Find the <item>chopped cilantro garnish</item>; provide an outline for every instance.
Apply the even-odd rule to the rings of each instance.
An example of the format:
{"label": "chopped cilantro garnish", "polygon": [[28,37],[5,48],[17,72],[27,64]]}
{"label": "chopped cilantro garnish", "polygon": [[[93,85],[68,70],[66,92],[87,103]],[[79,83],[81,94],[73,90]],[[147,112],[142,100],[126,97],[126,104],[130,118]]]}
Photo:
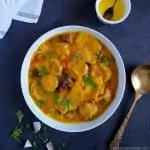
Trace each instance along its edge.
{"label": "chopped cilantro garnish", "polygon": [[37,145],[35,141],[34,140],[33,143],[34,149]]}
{"label": "chopped cilantro garnish", "polygon": [[16,114],[17,117],[19,122],[20,123],[24,117],[24,115],[22,111],[20,109]]}
{"label": "chopped cilantro garnish", "polygon": [[102,57],[100,61],[99,62],[100,65],[104,66],[108,66],[110,63],[110,61],[114,60],[113,56],[108,56],[110,57]]}
{"label": "chopped cilantro garnish", "polygon": [[48,92],[48,94],[52,94],[54,99],[54,103],[57,104],[61,105],[65,108],[68,109],[69,107],[69,100],[67,99],[62,99],[58,93],[54,92]]}
{"label": "chopped cilantro garnish", "polygon": [[97,54],[96,53],[98,63],[103,66],[108,66],[110,62],[110,61],[114,60],[114,57],[112,56],[107,57],[103,55],[104,54],[100,51],[98,51]]}
{"label": "chopped cilantro garnish", "polygon": [[51,59],[53,55],[53,53],[51,52],[47,52],[46,54],[45,52],[44,58],[47,59]]}
{"label": "chopped cilantro garnish", "polygon": [[115,58],[113,56],[109,56],[109,60],[111,61],[115,61]]}
{"label": "chopped cilantro garnish", "polygon": [[39,70],[40,77],[41,76],[42,76],[46,74],[47,74],[47,67],[45,66],[41,66]]}
{"label": "chopped cilantro garnish", "polygon": [[69,109],[69,100],[68,99],[64,99],[64,101],[63,99],[61,103],[64,108]]}
{"label": "chopped cilantro garnish", "polygon": [[58,93],[53,93],[54,98],[54,102],[57,104],[61,104],[64,108],[69,109],[69,100],[67,99],[61,99],[61,98]]}
{"label": "chopped cilantro garnish", "polygon": [[96,54],[97,60],[100,60],[102,56],[102,52],[100,51],[99,50]]}
{"label": "chopped cilantro garnish", "polygon": [[109,57],[102,57],[99,63],[100,63],[100,65],[104,66],[108,66],[109,64]]}
{"label": "chopped cilantro garnish", "polygon": [[22,133],[23,127],[20,128],[16,127],[15,127],[11,134],[11,137],[17,140],[17,142],[21,142],[20,141],[19,139]]}
{"label": "chopped cilantro garnish", "polygon": [[[15,127],[11,133],[11,137],[15,139],[18,142],[23,142],[19,139],[21,139],[21,136],[23,132],[23,128],[24,129],[25,129],[24,131],[27,131],[27,129],[31,129],[30,125],[29,123],[23,124],[25,122],[21,122],[24,116],[24,114],[19,110],[16,114],[17,117],[19,122]],[[42,124],[42,128],[41,132],[37,133],[35,133],[33,132],[30,139],[31,139],[33,147],[33,150],[36,150],[38,148],[37,144],[41,143],[45,144],[49,142],[46,129],[47,129],[47,126],[44,124]],[[40,102],[41,104],[41,99]]]}
{"label": "chopped cilantro garnish", "polygon": [[47,94],[52,95],[54,99],[54,102],[57,104],[61,101],[60,97],[58,93],[49,91],[48,93],[47,91]]}
{"label": "chopped cilantro garnish", "polygon": [[102,60],[104,61],[100,62],[100,65],[104,66],[108,66],[109,65],[109,61],[107,60]]}
{"label": "chopped cilantro garnish", "polygon": [[83,78],[84,83],[87,85],[89,85],[93,87],[94,88],[98,87],[97,86],[97,84],[93,81],[89,75],[84,75]]}
{"label": "chopped cilantro garnish", "polygon": [[58,93],[53,93],[54,98],[54,102],[57,104],[61,101],[60,97]]}
{"label": "chopped cilantro garnish", "polygon": [[73,53],[73,57],[82,59],[82,55],[77,51]]}
{"label": "chopped cilantro garnish", "polygon": [[49,141],[49,139],[45,139],[43,142],[43,144],[47,144]]}
{"label": "chopped cilantro garnish", "polygon": [[73,56],[77,58],[79,55],[76,51],[75,53],[74,51]]}
{"label": "chopped cilantro garnish", "polygon": [[38,106],[41,107],[46,103],[42,100],[38,100],[37,103]]}
{"label": "chopped cilantro garnish", "polygon": [[65,147],[66,146],[66,142],[63,142],[62,145],[62,147]]}
{"label": "chopped cilantro garnish", "polygon": [[42,124],[42,128],[45,133],[47,129],[47,126],[44,124]]}

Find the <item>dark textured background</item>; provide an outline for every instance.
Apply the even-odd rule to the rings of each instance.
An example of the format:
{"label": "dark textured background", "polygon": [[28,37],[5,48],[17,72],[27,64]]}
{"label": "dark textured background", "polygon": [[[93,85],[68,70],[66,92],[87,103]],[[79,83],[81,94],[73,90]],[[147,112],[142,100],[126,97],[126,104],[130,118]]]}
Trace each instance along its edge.
{"label": "dark textured background", "polygon": [[[16,122],[15,113],[18,109],[23,110],[26,116],[26,123],[36,119],[25,104],[21,91],[20,84],[20,70],[23,59],[28,49],[37,38],[44,33],[56,27],[64,25],[83,25],[97,30],[106,36],[116,45],[120,52],[125,64],[127,75],[127,84],[124,98],[120,106],[112,117],[107,122],[91,131],[80,133],[65,133],[57,131],[51,128],[48,128],[48,133],[50,138],[57,150],[63,141],[67,142],[65,150],[103,150],[107,149],[108,144],[112,138],[123,119],[131,104],[133,96],[133,90],[130,81],[131,70],[138,65],[145,63],[150,63],[150,0],[132,0],[132,11],[128,19],[124,23],[112,26],[105,25],[99,22],[96,16],[94,8],[95,0],[45,0],[43,10],[39,22],[36,24],[28,24],[14,21],[6,37],[2,40],[0,40],[0,150],[19,150],[23,149],[21,144],[17,144],[10,136],[11,131]],[[121,145],[127,147],[150,147],[150,96],[146,95],[139,102],[134,112],[134,115],[130,121],[122,141]]]}

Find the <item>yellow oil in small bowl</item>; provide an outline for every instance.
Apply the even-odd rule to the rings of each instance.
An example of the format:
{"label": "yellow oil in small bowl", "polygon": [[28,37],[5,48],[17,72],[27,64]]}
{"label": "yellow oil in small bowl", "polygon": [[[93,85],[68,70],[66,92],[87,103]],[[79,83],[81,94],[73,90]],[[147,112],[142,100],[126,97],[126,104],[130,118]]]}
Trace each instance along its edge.
{"label": "yellow oil in small bowl", "polygon": [[[114,8],[114,13],[112,18],[111,21],[117,21],[121,19],[124,15],[125,11],[125,6],[123,0],[118,0]],[[101,15],[102,17],[104,13],[108,8],[112,7],[115,1],[116,0],[101,0],[101,2],[99,4],[98,8],[99,12]]]}

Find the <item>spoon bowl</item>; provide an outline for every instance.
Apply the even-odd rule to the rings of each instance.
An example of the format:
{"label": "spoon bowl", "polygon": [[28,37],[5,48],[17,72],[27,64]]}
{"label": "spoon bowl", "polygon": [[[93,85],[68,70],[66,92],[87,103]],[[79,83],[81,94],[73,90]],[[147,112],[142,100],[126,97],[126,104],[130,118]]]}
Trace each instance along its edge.
{"label": "spoon bowl", "polygon": [[138,67],[133,71],[131,78],[132,84],[136,92],[143,94],[146,93],[150,93],[150,65],[142,65]]}
{"label": "spoon bowl", "polygon": [[113,18],[114,14],[114,7],[115,7],[118,0],[115,0],[112,6],[110,7],[104,12],[103,17],[108,20],[111,20]]}

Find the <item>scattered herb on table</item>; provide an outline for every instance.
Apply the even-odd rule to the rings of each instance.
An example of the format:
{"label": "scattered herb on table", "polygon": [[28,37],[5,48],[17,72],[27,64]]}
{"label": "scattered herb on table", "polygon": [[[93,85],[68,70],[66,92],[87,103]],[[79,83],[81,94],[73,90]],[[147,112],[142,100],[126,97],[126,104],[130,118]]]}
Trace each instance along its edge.
{"label": "scattered herb on table", "polygon": [[36,148],[37,146],[36,142],[34,140],[33,142],[33,147]]}
{"label": "scattered herb on table", "polygon": [[24,114],[20,109],[16,114],[17,117],[19,122],[20,123],[24,117]]}
{"label": "scattered herb on table", "polygon": [[15,127],[11,134],[12,139],[13,137],[17,142],[21,142],[20,141],[19,139],[22,133],[23,129],[23,127],[20,128],[16,127]]}
{"label": "scattered herb on table", "polygon": [[30,127],[30,124],[26,124],[26,128],[29,129],[30,129],[31,125]]}
{"label": "scattered herb on table", "polygon": [[59,150],[64,150],[65,146],[66,146],[66,142],[62,142],[59,148]]}
{"label": "scattered herb on table", "polygon": [[94,88],[98,87],[97,86],[97,85],[92,79],[90,76],[91,75],[84,75],[83,78],[84,83],[87,85],[89,85],[93,87]]}
{"label": "scattered herb on table", "polygon": [[83,59],[83,56],[77,51],[73,53],[73,57],[79,59]]}
{"label": "scattered herb on table", "polygon": [[63,142],[62,145],[62,147],[65,147],[66,146],[66,142]]}
{"label": "scattered herb on table", "polygon": [[43,142],[43,144],[47,144],[49,141],[49,139],[45,139]]}
{"label": "scattered herb on table", "polygon": [[[35,133],[36,132],[32,132],[31,136],[30,134],[30,139],[33,141],[32,144],[29,142],[29,140],[26,140],[25,147],[28,148],[26,147],[31,147],[31,145],[33,145],[33,150],[36,150],[37,148],[37,143],[39,144],[43,144],[44,147],[49,141],[50,140],[46,137],[48,137],[47,133],[46,129],[47,131],[47,126],[44,124],[42,124],[42,126],[39,132]],[[23,130],[24,132],[27,131],[23,129],[31,129],[31,127],[29,123],[27,123],[24,125],[22,121],[23,117],[25,116],[22,111],[19,110],[16,114],[16,115],[18,119],[19,123],[17,123],[17,124],[11,133],[11,137],[17,141],[18,142],[22,142],[21,139],[21,135],[23,134]],[[32,122],[34,123],[39,123],[37,122]],[[38,126],[36,125],[40,126],[38,124],[35,125]]]}
{"label": "scattered herb on table", "polygon": [[44,124],[42,124],[42,129],[45,133],[47,129],[47,126]]}

